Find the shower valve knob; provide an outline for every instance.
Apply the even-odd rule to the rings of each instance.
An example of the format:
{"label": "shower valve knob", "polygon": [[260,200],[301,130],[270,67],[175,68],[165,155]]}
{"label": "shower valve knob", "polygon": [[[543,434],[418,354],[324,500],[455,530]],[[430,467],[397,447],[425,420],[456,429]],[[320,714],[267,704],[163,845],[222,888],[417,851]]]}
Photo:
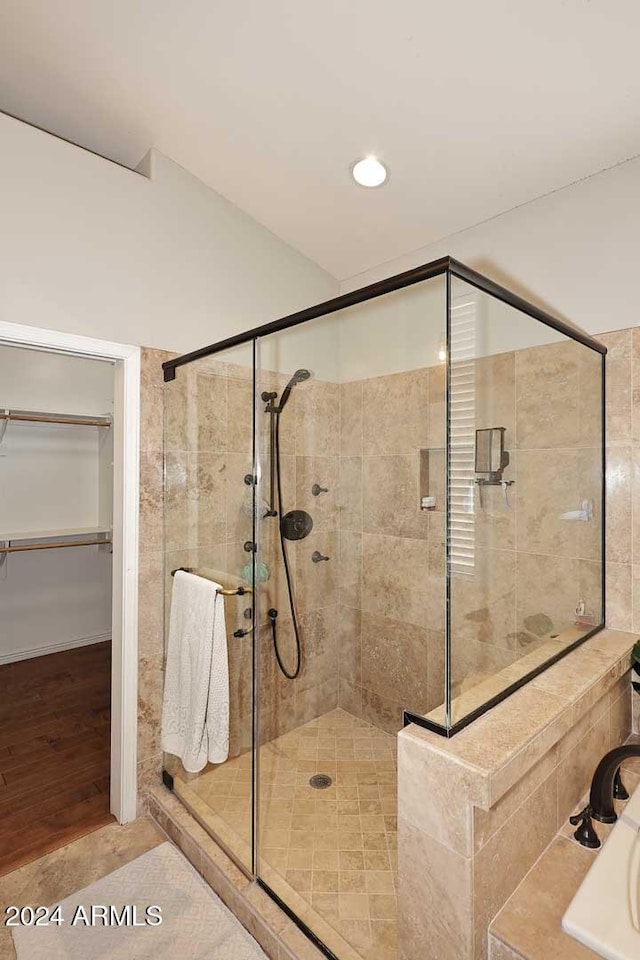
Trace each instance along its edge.
{"label": "shower valve knob", "polygon": [[330,557],[323,555],[317,550],[312,554],[311,558],[313,563],[318,563],[324,561],[329,561]]}
{"label": "shower valve knob", "polygon": [[311,489],[311,492],[314,497],[316,497],[323,493],[329,492],[329,488],[322,487],[318,483],[314,483]]}
{"label": "shower valve knob", "polygon": [[591,849],[596,849],[600,847],[601,843],[596,832],[593,827],[592,820],[592,809],[588,804],[581,812],[576,815],[569,818],[569,822],[578,828],[573,835],[576,840],[582,845]]}
{"label": "shower valve knob", "polygon": [[245,552],[250,553],[256,553],[256,546],[255,542],[249,540],[244,542],[243,548]]}

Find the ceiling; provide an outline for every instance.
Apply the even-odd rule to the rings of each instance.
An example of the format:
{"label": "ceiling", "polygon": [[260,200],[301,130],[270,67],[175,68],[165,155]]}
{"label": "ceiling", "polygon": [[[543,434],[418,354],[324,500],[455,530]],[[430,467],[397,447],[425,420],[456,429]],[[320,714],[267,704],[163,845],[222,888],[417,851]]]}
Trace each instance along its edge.
{"label": "ceiling", "polygon": [[[151,145],[168,155],[340,279],[427,244],[640,153],[640,71],[637,67],[640,6],[635,0],[461,0],[444,4],[421,0],[322,0],[62,0],[2,0],[0,7],[0,108],[126,165],[135,166]],[[350,162],[370,152],[377,153],[391,168],[388,184],[374,191],[356,187],[349,177]]]}

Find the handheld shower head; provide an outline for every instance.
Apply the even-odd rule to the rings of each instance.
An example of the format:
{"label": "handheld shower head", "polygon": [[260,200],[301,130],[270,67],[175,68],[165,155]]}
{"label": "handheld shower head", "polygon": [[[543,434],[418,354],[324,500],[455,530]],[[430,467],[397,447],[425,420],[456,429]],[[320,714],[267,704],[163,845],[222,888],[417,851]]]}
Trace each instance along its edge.
{"label": "handheld shower head", "polygon": [[311,378],[311,372],[307,369],[302,368],[297,370],[296,370],[283,390],[277,412],[282,412],[289,398],[292,389],[295,385]]}

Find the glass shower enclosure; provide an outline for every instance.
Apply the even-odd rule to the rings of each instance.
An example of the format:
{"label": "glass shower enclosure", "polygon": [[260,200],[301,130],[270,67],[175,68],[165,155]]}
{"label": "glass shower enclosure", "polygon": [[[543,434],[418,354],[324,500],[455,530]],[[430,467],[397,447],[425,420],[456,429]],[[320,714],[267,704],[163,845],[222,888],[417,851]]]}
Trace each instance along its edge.
{"label": "glass shower enclosure", "polygon": [[394,957],[396,938],[396,733],[408,721],[449,737],[604,626],[603,538],[604,346],[449,257],[165,363],[165,538],[167,619],[175,570],[183,568],[213,580],[223,588],[229,670],[229,759],[189,774],[176,756],[165,755],[166,781],[215,839],[276,898],[329,956]]}

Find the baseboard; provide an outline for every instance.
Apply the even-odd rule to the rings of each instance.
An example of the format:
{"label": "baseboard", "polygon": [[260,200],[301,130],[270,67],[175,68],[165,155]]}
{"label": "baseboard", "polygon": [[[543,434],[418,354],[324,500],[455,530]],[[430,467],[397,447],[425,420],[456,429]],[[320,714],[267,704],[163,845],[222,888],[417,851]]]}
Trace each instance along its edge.
{"label": "baseboard", "polygon": [[102,642],[111,641],[111,634],[107,633],[101,635],[62,642],[31,649],[12,652],[8,654],[0,654],[0,665],[46,655]]}

